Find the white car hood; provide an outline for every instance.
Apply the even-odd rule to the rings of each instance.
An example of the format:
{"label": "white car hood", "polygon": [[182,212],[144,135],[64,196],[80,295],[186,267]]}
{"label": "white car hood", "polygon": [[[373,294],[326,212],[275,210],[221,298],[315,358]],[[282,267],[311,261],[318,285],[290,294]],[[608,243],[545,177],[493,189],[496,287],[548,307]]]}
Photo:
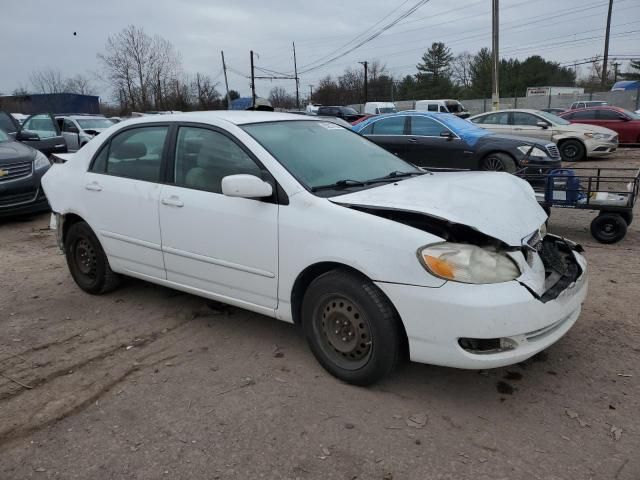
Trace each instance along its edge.
{"label": "white car hood", "polygon": [[583,133],[602,133],[607,134],[612,136],[617,135],[617,132],[602,126],[587,124],[581,124],[576,123],[568,125],[558,125],[554,127],[557,134],[570,133],[574,133],[578,132]]}
{"label": "white car hood", "polygon": [[424,214],[450,222],[465,225],[514,247],[518,247],[545,222],[547,216],[537,202],[532,188],[528,183],[508,173],[486,172],[441,172],[419,176],[352,193],[329,198],[332,202],[347,206],[356,206],[409,211]]}

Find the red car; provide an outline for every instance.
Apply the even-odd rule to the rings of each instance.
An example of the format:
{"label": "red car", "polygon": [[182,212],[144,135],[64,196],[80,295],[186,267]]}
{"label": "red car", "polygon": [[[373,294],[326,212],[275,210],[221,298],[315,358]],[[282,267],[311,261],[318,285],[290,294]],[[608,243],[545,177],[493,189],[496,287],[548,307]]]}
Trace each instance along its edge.
{"label": "red car", "polygon": [[565,112],[557,115],[573,123],[579,123],[596,125],[608,128],[617,132],[619,136],[619,143],[623,144],[640,143],[640,115],[621,108],[610,106],[595,107],[576,109]]}

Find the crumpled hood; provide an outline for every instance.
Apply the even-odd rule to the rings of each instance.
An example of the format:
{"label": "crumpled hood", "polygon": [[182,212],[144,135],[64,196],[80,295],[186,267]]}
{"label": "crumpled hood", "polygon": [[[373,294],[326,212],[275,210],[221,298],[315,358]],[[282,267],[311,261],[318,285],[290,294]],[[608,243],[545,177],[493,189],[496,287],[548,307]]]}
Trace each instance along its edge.
{"label": "crumpled hood", "polygon": [[424,214],[451,222],[468,226],[511,246],[518,247],[522,245],[522,240],[534,233],[545,221],[547,217],[544,211],[538,204],[531,186],[523,180],[507,173],[491,172],[442,172],[423,175],[351,193],[330,198],[332,202],[347,206],[356,206],[409,211]]}

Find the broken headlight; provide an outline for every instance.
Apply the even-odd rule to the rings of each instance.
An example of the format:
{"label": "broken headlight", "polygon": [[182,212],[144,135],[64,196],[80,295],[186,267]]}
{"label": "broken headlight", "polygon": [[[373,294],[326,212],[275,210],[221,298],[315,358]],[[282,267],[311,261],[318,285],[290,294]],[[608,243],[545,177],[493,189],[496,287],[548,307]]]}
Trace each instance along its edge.
{"label": "broken headlight", "polygon": [[492,249],[478,247],[473,245],[447,242],[424,247],[418,251],[419,258],[426,269],[435,276],[448,280],[465,283],[482,284],[499,283],[513,280],[520,276],[521,272],[515,263],[506,254],[498,252]]}

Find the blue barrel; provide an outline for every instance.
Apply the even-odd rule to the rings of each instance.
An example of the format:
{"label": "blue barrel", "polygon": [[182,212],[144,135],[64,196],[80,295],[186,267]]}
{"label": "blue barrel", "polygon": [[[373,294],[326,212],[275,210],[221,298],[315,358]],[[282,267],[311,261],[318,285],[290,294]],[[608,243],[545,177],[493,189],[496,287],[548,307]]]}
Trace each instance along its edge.
{"label": "blue barrel", "polygon": [[576,204],[580,199],[585,197],[584,193],[581,189],[579,176],[577,177],[574,170],[570,169],[556,169],[549,172],[546,179],[545,196],[545,201],[557,204]]}

